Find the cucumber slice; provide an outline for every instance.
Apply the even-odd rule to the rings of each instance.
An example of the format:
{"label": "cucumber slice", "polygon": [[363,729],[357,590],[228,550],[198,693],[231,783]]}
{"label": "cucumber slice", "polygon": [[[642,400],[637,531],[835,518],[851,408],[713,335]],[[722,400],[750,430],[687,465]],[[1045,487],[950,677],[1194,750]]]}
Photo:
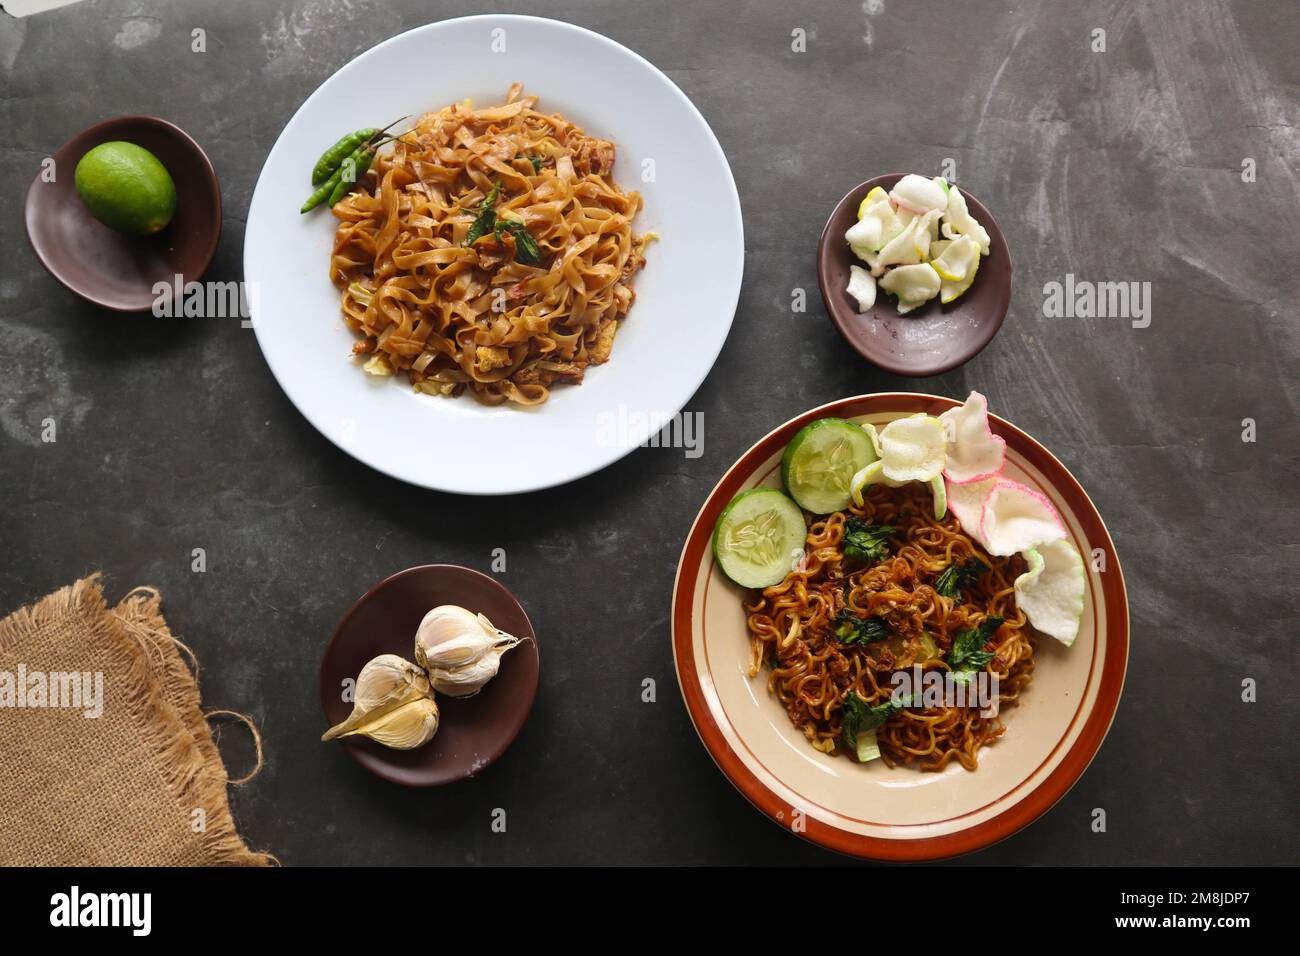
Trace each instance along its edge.
{"label": "cucumber slice", "polygon": [[781,582],[792,569],[796,559],[803,552],[807,531],[805,518],[797,505],[778,489],[762,487],[740,493],[725,507],[716,524],[712,544],[715,557],[722,571],[732,580],[743,587],[764,588]]}
{"label": "cucumber slice", "polygon": [[836,418],[825,418],[811,423],[799,431],[784,451],[782,458],[782,478],[788,492],[801,507],[816,514],[826,514],[847,508],[851,497],[851,483],[854,475],[879,457],[864,429],[851,422]]}

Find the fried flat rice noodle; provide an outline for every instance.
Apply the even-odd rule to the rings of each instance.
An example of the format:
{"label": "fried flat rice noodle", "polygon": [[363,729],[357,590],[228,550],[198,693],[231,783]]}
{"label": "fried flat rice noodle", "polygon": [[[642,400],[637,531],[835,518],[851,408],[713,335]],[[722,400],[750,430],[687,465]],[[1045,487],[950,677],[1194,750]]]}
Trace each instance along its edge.
{"label": "fried flat rice noodle", "polygon": [[[615,146],[587,134],[559,114],[543,114],[516,83],[503,105],[478,110],[466,101],[420,117],[413,130],[380,151],[367,175],[332,211],[339,220],[329,266],[329,277],[342,292],[342,314],[349,327],[362,336],[352,349],[374,374],[404,373],[419,392],[455,396],[467,391],[484,404],[536,405],[546,401],[554,383],[580,383],[587,368],[608,360],[619,324],[634,301],[633,278],[644,265],[646,238],[633,233],[632,222],[642,204],[639,193],[623,193],[614,181]],[[540,249],[539,265],[516,262],[516,237],[510,230],[488,234],[467,246],[469,230],[494,183],[500,185],[497,218],[522,222]]]}

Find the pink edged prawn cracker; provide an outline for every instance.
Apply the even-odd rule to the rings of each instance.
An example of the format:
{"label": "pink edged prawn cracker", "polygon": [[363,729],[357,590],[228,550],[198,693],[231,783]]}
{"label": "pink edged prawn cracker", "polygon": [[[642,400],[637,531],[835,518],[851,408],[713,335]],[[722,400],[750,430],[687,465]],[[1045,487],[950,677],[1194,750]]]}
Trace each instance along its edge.
{"label": "pink edged prawn cracker", "polygon": [[993,434],[989,426],[987,400],[981,393],[972,391],[963,405],[946,411],[939,416],[948,438],[947,456],[944,473],[950,484],[963,484],[983,481],[1001,473],[1005,463],[1006,444],[1004,439]]}
{"label": "pink edged prawn cracker", "polygon": [[1050,502],[1043,494],[1007,478],[994,479],[980,516],[980,537],[991,555],[1006,556],[1046,543],[1064,539],[1067,533],[1062,520]]}

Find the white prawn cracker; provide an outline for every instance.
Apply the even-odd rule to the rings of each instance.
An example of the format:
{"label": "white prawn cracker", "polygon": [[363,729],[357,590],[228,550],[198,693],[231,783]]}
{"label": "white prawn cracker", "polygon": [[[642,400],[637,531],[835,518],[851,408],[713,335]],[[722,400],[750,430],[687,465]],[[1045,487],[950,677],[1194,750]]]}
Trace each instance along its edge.
{"label": "white prawn cracker", "polygon": [[1056,639],[1069,648],[1076,640],[1083,612],[1086,592],[1086,574],[1081,556],[1074,545],[1064,540],[1057,540],[1026,550],[1023,555],[1029,564],[1029,570],[1015,579],[1016,606],[1023,611],[1035,629]]}
{"label": "white prawn cracker", "polygon": [[902,265],[885,273],[878,283],[879,288],[897,296],[897,310],[899,314],[905,314],[919,307],[941,293],[942,281],[938,274],[931,265],[922,262],[918,264]]}
{"label": "white prawn cracker", "polygon": [[905,174],[894,186],[889,195],[896,205],[916,215],[922,215],[933,210],[945,212],[949,204],[949,189],[944,187],[937,179],[931,179],[915,174]]}
{"label": "white prawn cracker", "polygon": [[869,311],[875,303],[876,297],[876,281],[868,271],[857,265],[851,265],[850,270],[850,278],[846,292],[856,300],[859,314]]}
{"label": "white prawn cracker", "polygon": [[893,420],[880,429],[878,436],[879,452],[884,476],[893,481],[929,481],[942,473],[945,464],[947,444],[943,425],[938,419],[926,414]]}
{"label": "white prawn cracker", "polygon": [[988,233],[969,211],[964,198],[959,189],[955,186],[948,189],[947,204],[942,231],[945,238],[954,239],[960,235],[968,235],[979,244],[981,254],[988,255],[990,251],[991,241]]}
{"label": "white prawn cracker", "polygon": [[[878,431],[872,423],[864,423],[862,427],[869,437],[877,458],[854,475],[850,482],[851,498],[859,506],[863,506],[866,489],[876,483],[900,488],[912,480],[926,481],[931,486],[933,497],[933,514],[940,521],[947,513],[947,495],[942,470],[946,455],[946,434],[937,419],[919,412],[910,418],[889,422]],[[892,428],[889,440],[890,460],[886,462],[884,434]],[[911,421],[911,425],[896,427],[898,421]],[[910,470],[915,477],[901,478],[895,476],[906,474]],[[937,433],[927,421],[939,424]]]}
{"label": "white prawn cracker", "polygon": [[[887,193],[878,186],[872,188],[858,205],[857,218],[843,236],[855,256],[867,265],[880,290],[896,296],[898,314],[908,314],[938,296],[944,305],[954,302],[972,286],[978,272],[980,257],[990,255],[990,235],[971,214],[960,190],[941,177],[928,178],[908,173]],[[875,302],[876,287],[868,287],[863,277],[851,275],[847,292],[859,302],[859,315]]]}

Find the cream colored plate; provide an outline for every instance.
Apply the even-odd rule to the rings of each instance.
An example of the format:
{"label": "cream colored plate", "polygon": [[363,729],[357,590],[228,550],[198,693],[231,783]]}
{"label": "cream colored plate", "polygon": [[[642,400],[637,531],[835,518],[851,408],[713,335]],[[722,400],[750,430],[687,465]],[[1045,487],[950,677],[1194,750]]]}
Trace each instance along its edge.
{"label": "cream colored plate", "polygon": [[691,532],[679,571],[674,613],[674,640],[679,676],[693,720],[721,768],[745,794],[778,822],[834,848],[867,856],[906,858],[949,855],[979,846],[1002,837],[1047,808],[1083,770],[1109,724],[1120,689],[1127,655],[1127,603],[1112,543],[1090,501],[1057,460],[1021,432],[998,420],[993,429],[1008,441],[1006,475],[1044,493],[1064,517],[1072,539],[1091,568],[1079,640],[1068,650],[1050,638],[1039,638],[1034,678],[1020,704],[1004,711],[1008,731],[980,754],[980,769],[969,773],[955,762],[936,774],[876,762],[866,765],[814,751],[766,688],[766,675],[747,677],[749,646],[742,603],[749,595],[721,573],[707,544],[719,511],[737,492],[760,485],[780,487],[779,454],[795,432],[809,421],[830,415],[880,425],[915,410],[936,413],[958,403],[936,397],[893,393],[850,399],[810,412],[772,433],[743,456],[714,491]]}

